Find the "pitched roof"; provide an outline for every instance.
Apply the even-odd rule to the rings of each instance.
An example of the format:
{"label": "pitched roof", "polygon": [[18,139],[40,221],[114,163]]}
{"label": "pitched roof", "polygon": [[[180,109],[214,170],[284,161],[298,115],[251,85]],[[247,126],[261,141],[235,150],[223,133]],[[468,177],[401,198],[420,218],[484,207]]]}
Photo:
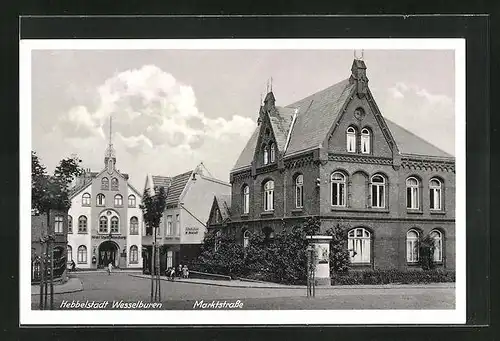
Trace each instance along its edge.
{"label": "pitched roof", "polygon": [[191,177],[192,171],[190,171],[177,175],[171,178],[171,183],[168,188],[166,202],[167,205],[178,204],[181,195],[190,177]]}
{"label": "pitched roof", "polygon": [[288,134],[292,121],[295,110],[294,108],[278,107],[278,105],[275,109],[270,111],[268,116],[272,127],[277,146],[279,151],[284,151],[285,146]]}
{"label": "pitched roof", "polygon": [[[279,107],[269,115],[278,145],[282,145],[283,137],[289,132],[283,128],[288,124],[288,130],[291,125],[291,110],[299,109],[292,129],[289,143],[284,155],[285,157],[299,152],[318,148],[324,140],[335,121],[343,106],[349,98],[356,84],[346,79],[283,108]],[[427,156],[454,157],[445,152],[413,133],[393,122],[384,118],[390,131],[394,138],[401,154],[406,154]],[[232,171],[245,168],[251,165],[259,136],[260,126],[257,126],[237,160]]]}
{"label": "pitched roof", "polygon": [[231,204],[231,195],[215,195],[215,196],[221,215],[223,221],[227,219],[231,216],[230,210]]}
{"label": "pitched roof", "polygon": [[172,179],[171,177],[159,176],[157,176],[153,175],[152,178],[153,183],[153,187],[162,187],[167,188],[171,185]]}

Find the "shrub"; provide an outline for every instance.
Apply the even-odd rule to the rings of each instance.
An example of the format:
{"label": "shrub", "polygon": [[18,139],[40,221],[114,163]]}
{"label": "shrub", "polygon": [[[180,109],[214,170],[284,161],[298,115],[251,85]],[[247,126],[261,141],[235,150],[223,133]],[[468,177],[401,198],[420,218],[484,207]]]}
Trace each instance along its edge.
{"label": "shrub", "polygon": [[350,267],[350,257],[349,252],[347,248],[347,231],[349,226],[338,223],[335,227],[327,230],[325,234],[333,237],[330,243],[330,271],[331,275],[346,273]]}
{"label": "shrub", "polygon": [[419,263],[424,270],[430,270],[435,268],[435,264],[433,260],[433,256],[435,247],[434,240],[430,235],[426,235],[426,236],[422,238],[419,242]]}
{"label": "shrub", "polygon": [[348,285],[371,284],[423,284],[449,282],[455,282],[455,271],[451,270],[441,270],[441,269],[425,271],[417,270],[402,270],[391,269],[387,270],[377,270],[353,271],[332,277],[332,285]]}

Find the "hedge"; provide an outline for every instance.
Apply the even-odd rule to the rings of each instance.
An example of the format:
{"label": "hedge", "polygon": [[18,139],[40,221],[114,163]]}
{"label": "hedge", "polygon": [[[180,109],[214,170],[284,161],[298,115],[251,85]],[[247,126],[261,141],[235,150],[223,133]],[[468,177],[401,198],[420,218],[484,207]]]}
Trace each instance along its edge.
{"label": "hedge", "polygon": [[425,271],[421,270],[399,270],[391,269],[389,270],[378,270],[352,271],[352,270],[345,274],[333,276],[331,281],[332,285],[348,285],[371,284],[423,284],[432,283],[455,282],[455,271],[451,270],[429,270]]}

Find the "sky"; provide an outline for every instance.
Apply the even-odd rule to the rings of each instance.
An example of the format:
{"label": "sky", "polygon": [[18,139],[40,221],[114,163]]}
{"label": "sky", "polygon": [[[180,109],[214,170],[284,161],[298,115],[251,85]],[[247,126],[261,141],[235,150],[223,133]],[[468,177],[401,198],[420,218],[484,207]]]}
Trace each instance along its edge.
{"label": "sky", "polygon": [[[277,105],[285,106],[349,77],[353,58],[353,50],[33,50],[31,70],[32,80],[32,146],[50,173],[61,159],[76,154],[82,161],[82,166],[97,171],[104,169],[104,153],[109,140],[109,118],[112,114],[112,140],[116,153],[118,171],[129,174],[131,184],[142,192],[147,174],[171,176],[190,170],[202,161],[213,177],[228,181],[230,172],[256,125],[261,98],[265,95],[267,82],[272,76],[272,86]],[[453,50],[364,50],[364,56],[370,88],[383,116],[411,131],[450,154],[455,155],[455,70]]]}

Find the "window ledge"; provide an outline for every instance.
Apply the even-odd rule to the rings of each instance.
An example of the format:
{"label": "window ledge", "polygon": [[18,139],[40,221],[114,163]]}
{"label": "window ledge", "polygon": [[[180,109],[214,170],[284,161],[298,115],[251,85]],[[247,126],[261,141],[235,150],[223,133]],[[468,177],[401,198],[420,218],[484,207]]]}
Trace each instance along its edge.
{"label": "window ledge", "polygon": [[118,208],[122,208],[125,206],[121,205],[116,205],[113,207]]}
{"label": "window ledge", "polygon": [[299,213],[303,212],[303,207],[299,207],[301,208],[295,208],[291,209],[291,212],[295,213]]}
{"label": "window ledge", "polygon": [[415,214],[422,215],[423,213],[423,211],[418,209],[407,209],[407,213],[410,214]]}
{"label": "window ledge", "polygon": [[89,207],[92,205],[88,204],[82,204],[82,207]]}
{"label": "window ledge", "polygon": [[433,215],[445,215],[446,213],[445,211],[441,211],[437,210],[436,211],[432,210],[430,210],[430,214]]}
{"label": "window ledge", "polygon": [[249,216],[249,214],[247,213],[243,213],[245,214],[241,214],[240,217],[243,218],[248,218]]}
{"label": "window ledge", "polygon": [[77,264],[87,264],[87,262],[77,262]]}
{"label": "window ledge", "polygon": [[358,208],[338,207],[331,207],[331,211],[333,212],[337,211],[341,212],[345,212],[372,213],[388,213],[391,211],[387,208],[368,208],[362,209]]}
{"label": "window ledge", "polygon": [[80,232],[79,230],[78,234],[88,234],[88,232]]}
{"label": "window ledge", "polygon": [[419,267],[420,265],[421,264],[417,261],[418,262],[408,262],[407,260],[407,266],[412,267]]}
{"label": "window ledge", "polygon": [[274,214],[274,210],[272,211],[265,211],[260,213],[261,216],[273,216]]}

